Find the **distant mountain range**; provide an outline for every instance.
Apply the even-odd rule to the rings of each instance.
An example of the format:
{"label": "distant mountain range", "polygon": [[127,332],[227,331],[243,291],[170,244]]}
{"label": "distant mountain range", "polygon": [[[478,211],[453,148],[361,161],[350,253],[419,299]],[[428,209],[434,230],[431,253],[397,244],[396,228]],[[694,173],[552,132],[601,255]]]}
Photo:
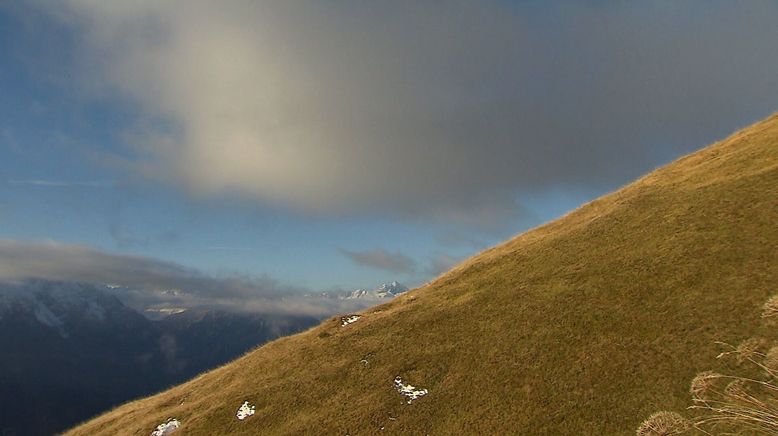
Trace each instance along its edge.
{"label": "distant mountain range", "polygon": [[408,291],[408,288],[396,281],[389,283],[385,283],[372,290],[364,289],[357,289],[345,295],[342,295],[341,298],[348,299],[371,298],[383,299],[386,298],[392,298]]}
{"label": "distant mountain range", "polygon": [[313,295],[309,295],[309,297],[316,297],[330,299],[351,300],[364,299],[362,300],[374,299],[378,300],[383,299],[391,299],[406,292],[410,289],[396,281],[382,284],[374,289],[359,288],[352,291],[338,292],[330,292],[326,291]]}
{"label": "distant mountain range", "polygon": [[319,322],[318,318],[307,316],[245,314],[206,310],[169,311],[161,320],[153,320],[126,306],[106,287],[83,284],[43,281],[28,281],[21,283],[0,285],[0,349],[3,357],[0,363],[0,435],[48,435],[60,431],[111,407],[183,381],[241,355],[252,348],[269,340],[305,329]]}

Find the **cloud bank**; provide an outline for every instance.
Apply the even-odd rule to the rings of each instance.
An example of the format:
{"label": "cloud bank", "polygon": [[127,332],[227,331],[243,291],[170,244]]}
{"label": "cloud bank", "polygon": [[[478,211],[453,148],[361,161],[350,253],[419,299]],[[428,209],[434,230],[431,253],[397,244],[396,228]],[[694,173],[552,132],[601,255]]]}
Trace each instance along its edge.
{"label": "cloud bank", "polygon": [[73,0],[41,6],[75,32],[83,80],[116,92],[137,105],[143,116],[134,135],[132,166],[144,175],[161,178],[199,195],[235,194],[311,214],[380,214],[491,228],[517,215],[516,195],[561,186],[612,187],[679,153],[699,146],[777,108],[778,94],[778,3],[772,1],[604,2],[560,2],[458,1],[328,2],[301,0],[212,2],[202,0],[110,2],[90,0]]}
{"label": "cloud bank", "polygon": [[283,285],[268,277],[215,277],[175,263],[144,257],[113,254],[82,246],[48,242],[23,242],[0,239],[0,281],[20,281],[30,279],[117,285],[116,295],[130,306],[142,310],[151,306],[206,307],[258,312],[289,313],[323,315],[341,311],[343,302],[335,301],[315,300],[304,297],[304,290]]}

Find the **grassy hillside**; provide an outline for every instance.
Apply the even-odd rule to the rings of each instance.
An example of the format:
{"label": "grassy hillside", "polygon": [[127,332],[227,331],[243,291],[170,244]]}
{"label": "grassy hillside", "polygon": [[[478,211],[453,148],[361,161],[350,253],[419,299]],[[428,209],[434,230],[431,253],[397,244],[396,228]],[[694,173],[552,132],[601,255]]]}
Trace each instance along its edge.
{"label": "grassy hillside", "polygon": [[[633,434],[639,423],[655,410],[682,410],[689,404],[688,383],[698,372],[715,367],[716,340],[738,341],[751,336],[758,325],[759,309],[769,295],[778,293],[778,114],[656,171],[561,218],[475,256],[429,284],[363,314],[359,320],[342,328],[340,319],[331,319],[304,333],[272,342],[225,366],[155,396],[129,403],[70,431],[74,435],[117,434],[147,434],[171,416],[183,423],[177,434],[376,434],[383,427],[387,434]],[[393,379],[398,375],[409,383],[430,392],[409,404],[394,388]],[[234,416],[244,399],[256,405],[256,414],[242,422]]]}

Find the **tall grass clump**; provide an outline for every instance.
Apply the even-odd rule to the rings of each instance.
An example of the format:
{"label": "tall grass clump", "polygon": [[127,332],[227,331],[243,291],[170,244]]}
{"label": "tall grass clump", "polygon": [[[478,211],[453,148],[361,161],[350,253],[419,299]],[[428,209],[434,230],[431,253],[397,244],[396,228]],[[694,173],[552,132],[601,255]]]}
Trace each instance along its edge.
{"label": "tall grass clump", "polygon": [[[700,372],[691,382],[690,391],[693,403],[689,408],[694,416],[687,418],[673,412],[659,412],[652,415],[644,421],[637,430],[637,436],[660,436],[680,434],[695,430],[704,434],[739,434],[746,432],[759,434],[778,435],[778,342],[760,338],[750,338],[736,346],[719,342],[726,349],[716,357],[734,360],[737,370],[732,374],[723,374],[711,371]],[[773,325],[778,324],[778,296],[773,296],[763,305],[762,316],[766,323]]]}

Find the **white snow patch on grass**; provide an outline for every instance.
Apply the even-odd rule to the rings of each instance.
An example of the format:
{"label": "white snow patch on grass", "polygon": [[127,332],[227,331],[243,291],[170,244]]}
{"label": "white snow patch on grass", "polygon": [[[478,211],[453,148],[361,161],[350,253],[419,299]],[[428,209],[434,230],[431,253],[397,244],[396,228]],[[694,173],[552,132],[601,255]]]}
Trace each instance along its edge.
{"label": "white snow patch on grass", "polygon": [[428,389],[419,389],[409,384],[405,384],[400,376],[396,376],[394,380],[394,384],[397,391],[402,395],[408,398],[407,404],[411,404],[412,401],[417,399],[428,394]]}
{"label": "white snow patch on grass", "polygon": [[341,326],[344,327],[355,322],[361,318],[359,315],[348,315],[350,316],[341,317]]}
{"label": "white snow patch on grass", "polygon": [[238,420],[243,420],[250,416],[255,415],[255,405],[251,405],[248,401],[244,401],[244,402],[237,411],[236,416]]}
{"label": "white snow patch on grass", "polygon": [[180,420],[173,418],[169,418],[166,422],[157,426],[154,432],[151,433],[151,436],[165,436],[170,434],[176,431],[181,425]]}

